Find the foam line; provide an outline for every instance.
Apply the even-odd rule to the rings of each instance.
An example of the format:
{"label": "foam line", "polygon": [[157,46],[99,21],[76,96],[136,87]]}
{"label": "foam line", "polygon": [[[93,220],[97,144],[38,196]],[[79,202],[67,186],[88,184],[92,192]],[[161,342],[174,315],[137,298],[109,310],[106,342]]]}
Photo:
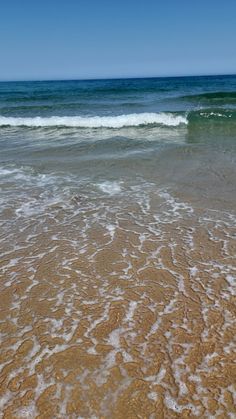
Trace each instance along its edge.
{"label": "foam line", "polygon": [[93,128],[97,128],[101,127],[108,128],[119,128],[154,124],[166,126],[177,126],[181,124],[187,124],[188,122],[184,116],[176,115],[169,113],[141,113],[137,114],[131,114],[107,117],[105,116],[84,117],[78,116],[70,116],[34,117],[23,118],[19,117],[8,117],[0,116],[0,126],[10,126],[17,127],[21,126],[32,127],[44,127],[59,126],[70,127]]}

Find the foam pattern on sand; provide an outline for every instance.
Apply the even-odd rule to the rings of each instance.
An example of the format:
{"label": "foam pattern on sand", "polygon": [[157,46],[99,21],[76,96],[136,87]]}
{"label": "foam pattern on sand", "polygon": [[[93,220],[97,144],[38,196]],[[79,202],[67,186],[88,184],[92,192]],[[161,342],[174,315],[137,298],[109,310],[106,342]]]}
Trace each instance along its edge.
{"label": "foam pattern on sand", "polygon": [[67,180],[55,174],[38,174],[27,168],[4,167],[10,186],[3,191],[0,212],[1,233],[0,244],[3,251],[1,262],[1,343],[1,417],[66,418],[125,418],[146,417],[151,418],[216,418],[235,417],[235,367],[234,363],[236,250],[235,239],[235,214],[198,209],[177,198],[167,190],[158,190],[154,184],[138,179],[132,183],[125,179],[107,180],[91,184],[69,176]]}

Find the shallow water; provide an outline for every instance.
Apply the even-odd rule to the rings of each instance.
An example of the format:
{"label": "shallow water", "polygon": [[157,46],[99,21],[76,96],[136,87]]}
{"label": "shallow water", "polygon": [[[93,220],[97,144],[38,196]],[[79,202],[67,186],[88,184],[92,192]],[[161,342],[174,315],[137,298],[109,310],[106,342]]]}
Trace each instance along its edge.
{"label": "shallow water", "polygon": [[185,418],[235,418],[235,332],[236,250],[235,175],[236,141],[235,103],[236,77],[203,78],[156,79],[76,82],[0,83],[0,146],[1,304],[0,412],[2,418]]}

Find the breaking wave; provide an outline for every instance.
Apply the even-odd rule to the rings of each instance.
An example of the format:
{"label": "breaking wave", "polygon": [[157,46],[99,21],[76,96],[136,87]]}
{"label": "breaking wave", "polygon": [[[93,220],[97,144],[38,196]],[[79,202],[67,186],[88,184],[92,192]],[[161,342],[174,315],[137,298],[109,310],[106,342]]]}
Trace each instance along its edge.
{"label": "breaking wave", "polygon": [[7,126],[18,127],[22,126],[29,127],[69,127],[92,128],[117,128],[147,125],[177,126],[188,123],[187,118],[184,116],[167,113],[161,112],[163,113],[137,113],[115,116],[96,116],[92,117],[70,116],[35,117],[8,117],[0,116],[0,127]]}

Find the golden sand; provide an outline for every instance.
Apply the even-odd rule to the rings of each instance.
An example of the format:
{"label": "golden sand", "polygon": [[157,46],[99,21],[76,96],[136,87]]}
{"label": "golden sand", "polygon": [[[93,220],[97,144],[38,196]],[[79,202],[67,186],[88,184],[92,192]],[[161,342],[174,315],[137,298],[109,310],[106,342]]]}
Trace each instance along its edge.
{"label": "golden sand", "polygon": [[[48,230],[33,222],[27,230],[13,233],[18,236],[18,249],[5,248],[5,255],[1,262],[3,275],[1,281],[1,333],[2,337],[0,385],[1,399],[1,415],[2,419],[19,418],[129,418],[208,418],[223,419],[236,417],[235,396],[236,371],[235,356],[235,291],[233,280],[236,270],[236,258],[235,229],[233,221],[226,216],[221,222],[216,221],[216,217],[208,218],[200,211],[171,219],[164,217],[158,222],[139,213],[137,208],[131,206],[117,216],[114,211],[114,228],[105,228],[105,220],[93,223],[86,231],[86,247],[83,243],[83,222],[76,224],[80,231],[74,229],[75,220],[59,227],[63,215],[57,215],[57,222],[47,219]],[[36,235],[26,240],[29,231]]]}

